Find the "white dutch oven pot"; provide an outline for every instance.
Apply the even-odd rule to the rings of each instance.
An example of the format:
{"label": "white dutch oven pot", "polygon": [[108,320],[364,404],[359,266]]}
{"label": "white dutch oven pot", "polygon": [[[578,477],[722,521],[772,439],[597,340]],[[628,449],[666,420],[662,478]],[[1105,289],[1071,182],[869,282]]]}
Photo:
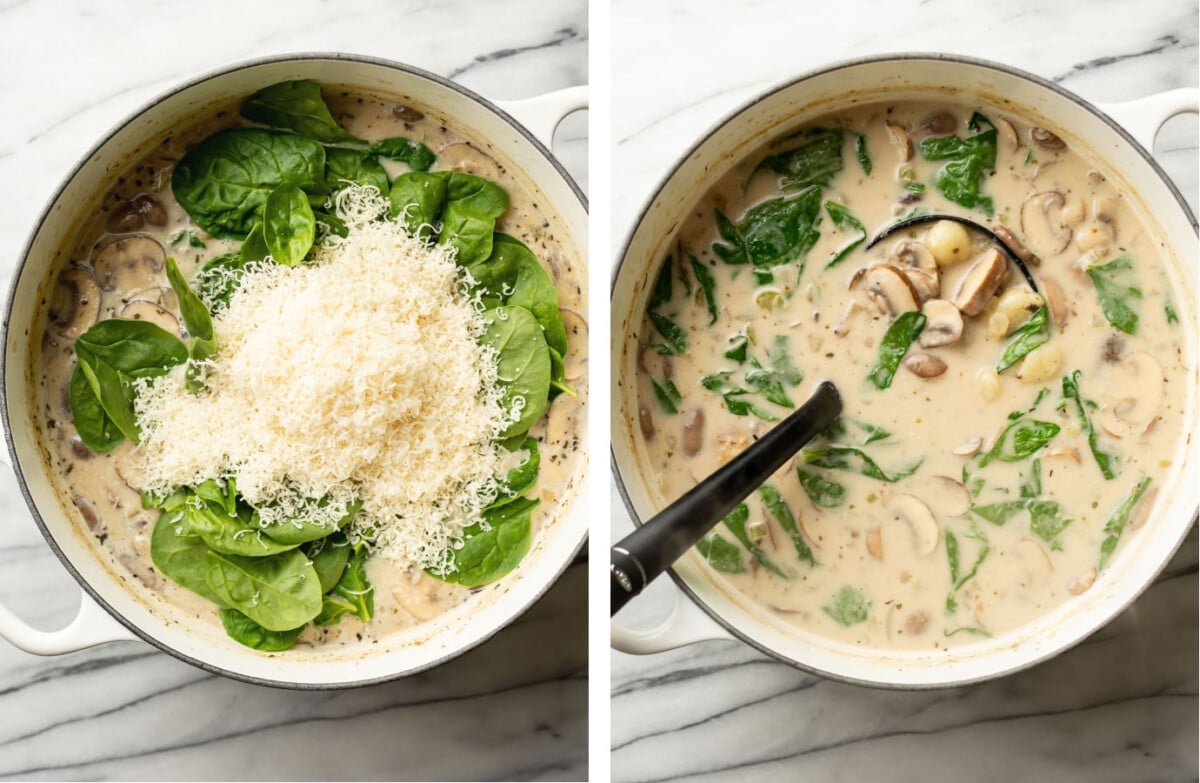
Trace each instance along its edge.
{"label": "white dutch oven pot", "polygon": [[[901,55],[852,61],[812,73],[768,92],[717,125],[685,154],[644,208],[619,259],[611,299],[613,461],[618,487],[637,525],[661,509],[663,501],[646,484],[641,450],[634,435],[637,418],[633,384],[619,381],[636,376],[637,341],[632,335],[642,318],[658,262],[674,241],[674,232],[698,197],[767,139],[825,115],[868,101],[916,99],[981,99],[1061,132],[1070,145],[1106,162],[1174,253],[1176,298],[1187,306],[1181,329],[1192,368],[1184,420],[1187,433],[1197,430],[1197,237],[1195,220],[1184,200],[1148,152],[1158,129],[1171,115],[1197,111],[1198,89],[1179,90],[1100,110],[1054,84],[1005,66],[964,58],[934,55]],[[1091,589],[1029,626],[997,638],[939,653],[863,650],[802,632],[711,580],[694,549],[670,571],[678,589],[673,613],[657,628],[637,632],[615,621],[612,626],[612,646],[628,653],[653,653],[708,639],[738,639],[792,665],[836,679],[865,684],[905,688],[934,687],[968,683],[1001,676],[1035,664],[1077,643],[1128,606],[1164,567],[1193,524],[1200,495],[1200,439],[1180,435],[1173,473],[1162,483],[1157,513],[1138,534],[1125,538],[1120,551]]]}
{"label": "white dutch oven pot", "polygon": [[66,628],[55,632],[38,632],[0,605],[0,635],[25,651],[54,655],[112,641],[141,639],[206,670],[254,683],[303,688],[342,687],[378,682],[418,672],[456,656],[486,640],[528,608],[550,587],[580,548],[587,534],[586,510],[573,499],[582,492],[586,459],[579,460],[574,492],[562,500],[554,521],[540,532],[519,568],[473,599],[433,621],[387,637],[370,650],[296,649],[280,654],[257,653],[226,638],[218,623],[200,629],[151,596],[139,595],[124,584],[118,568],[97,557],[96,546],[65,513],[41,458],[31,408],[37,387],[30,369],[30,335],[36,306],[48,274],[82,216],[95,206],[115,176],[154,147],[168,131],[187,127],[219,104],[227,104],[277,81],[305,78],[395,98],[429,113],[450,118],[469,138],[488,142],[496,160],[525,174],[566,230],[568,246],[582,260],[587,248],[587,211],[585,197],[547,148],[561,118],[587,105],[584,86],[500,106],[433,74],[389,61],[339,54],[310,54],[257,60],[203,76],[157,99],[114,129],[76,166],[48,205],[19,261],[7,302],[0,375],[3,422],[9,454],[22,492],[47,542],[85,591],[78,615]]}

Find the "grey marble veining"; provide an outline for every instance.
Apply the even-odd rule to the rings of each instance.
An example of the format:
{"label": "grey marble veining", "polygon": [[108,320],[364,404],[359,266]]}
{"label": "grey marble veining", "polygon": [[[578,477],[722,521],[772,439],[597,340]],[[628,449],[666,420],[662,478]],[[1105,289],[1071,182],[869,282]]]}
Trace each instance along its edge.
{"label": "grey marble veining", "polygon": [[[486,644],[447,665],[395,683],[344,692],[304,693],[251,686],[214,677],[139,643],[121,643],[57,658],[38,658],[0,642],[0,777],[19,779],[582,779],[587,773],[586,562],[582,556],[533,609]],[[490,99],[516,99],[586,82],[587,9],[584,1],[519,0],[486,6],[471,2],[204,2],[25,2],[0,3],[0,104],[6,107],[0,141],[0,256],[0,277],[6,281],[37,215],[67,170],[104,132],[136,108],[183,80],[230,63],[276,53],[307,51],[347,51],[402,61],[451,77]],[[74,614],[80,592],[37,533],[7,468],[0,471],[0,601],[40,628],[59,628]],[[586,117],[575,114],[557,131],[555,153],[586,188]]]}
{"label": "grey marble veining", "polygon": [[[924,781],[1181,781],[1197,779],[1197,535],[1195,529],[1157,582],[1122,616],[1073,649],[1040,666],[991,683],[922,693],[876,690],[834,682],[788,667],[738,642],[709,642],[645,658],[612,652],[612,778],[621,781],[701,780]],[[613,242],[618,249],[643,203],[682,152],[718,121],[770,86],[835,61],[885,52],[942,51],[1001,61],[1055,81],[1096,103],[1118,102],[1197,82],[1197,3],[1193,0],[979,4],[941,0],[883,3],[855,0],[821,4],[750,0],[732,6],[710,0],[667,0],[654,4],[617,0],[613,4]],[[1170,120],[1156,139],[1155,155],[1196,210],[1198,192],[1197,123],[1195,115]],[[621,614],[628,623],[646,628],[665,615],[673,598],[670,584],[659,584]],[[614,539],[632,529],[616,491],[612,493]]]}

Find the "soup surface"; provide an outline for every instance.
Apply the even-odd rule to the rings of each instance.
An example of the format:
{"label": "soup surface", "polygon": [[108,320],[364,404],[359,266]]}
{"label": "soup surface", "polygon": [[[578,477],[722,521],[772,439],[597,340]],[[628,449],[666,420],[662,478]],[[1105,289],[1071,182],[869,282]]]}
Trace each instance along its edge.
{"label": "soup surface", "polygon": [[[693,207],[661,265],[639,333],[637,393],[640,452],[664,506],[731,459],[829,379],[837,385],[846,406],[842,418],[731,514],[697,548],[716,578],[799,629],[855,646],[925,650],[964,644],[1018,628],[1087,590],[1145,523],[1181,438],[1188,365],[1166,249],[1107,172],[1052,132],[994,107],[911,102],[865,104],[775,140],[737,165]],[[870,239],[901,220],[938,215],[967,218],[996,234],[944,220],[918,221],[867,249]]]}
{"label": "soup surface", "polygon": [[[151,601],[161,601],[204,622],[219,624],[212,603],[160,574],[151,557],[151,541],[159,511],[142,507],[135,467],[135,445],[126,440],[108,453],[97,453],[83,444],[74,426],[68,388],[76,363],[75,340],[97,322],[112,318],[148,319],[177,336],[187,333],[181,322],[179,299],[168,282],[164,262],[168,256],[175,258],[186,280],[193,281],[205,263],[238,249],[242,242],[217,238],[201,230],[177,201],[171,187],[171,175],[180,158],[198,142],[223,129],[246,124],[234,106],[181,133],[171,135],[119,179],[77,235],[69,262],[54,273],[37,333],[40,338],[34,352],[41,397],[36,414],[52,470],[60,479],[64,504],[120,573],[134,576],[132,586]],[[542,206],[538,191],[489,153],[489,146],[469,139],[452,118],[390,99],[326,88],[322,95],[341,128],[367,141],[401,136],[427,146],[438,157],[430,170],[464,172],[496,182],[508,193],[508,208],[496,221],[496,229],[523,242],[553,278],[570,348],[562,373],[575,394],[559,394],[528,434],[536,440],[541,465],[536,486],[527,494],[540,502],[531,514],[532,538],[555,519],[579,471],[583,407],[586,396],[586,351],[582,267],[555,216]],[[428,621],[497,585],[465,586],[437,579],[415,565],[401,567],[385,557],[369,556],[365,571],[374,590],[374,617],[367,623],[351,612],[334,624],[306,626],[297,643],[368,644],[394,631]],[[380,157],[390,179],[409,170],[408,165]]]}

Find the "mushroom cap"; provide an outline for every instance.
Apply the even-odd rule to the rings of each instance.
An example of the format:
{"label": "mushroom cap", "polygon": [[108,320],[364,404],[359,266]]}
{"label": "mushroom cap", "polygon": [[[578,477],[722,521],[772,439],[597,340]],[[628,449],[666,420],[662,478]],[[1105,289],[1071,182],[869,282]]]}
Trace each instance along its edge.
{"label": "mushroom cap", "polygon": [[852,285],[857,285],[877,302],[881,302],[888,313],[894,317],[904,312],[920,310],[920,299],[919,294],[907,277],[899,268],[886,264],[872,266],[862,275],[860,280],[852,280]]}
{"label": "mushroom cap", "polygon": [[924,348],[930,348],[950,344],[961,338],[963,331],[963,325],[962,314],[954,304],[947,300],[935,298],[925,301],[922,306],[922,311],[926,316],[926,324],[918,339],[920,346]]}

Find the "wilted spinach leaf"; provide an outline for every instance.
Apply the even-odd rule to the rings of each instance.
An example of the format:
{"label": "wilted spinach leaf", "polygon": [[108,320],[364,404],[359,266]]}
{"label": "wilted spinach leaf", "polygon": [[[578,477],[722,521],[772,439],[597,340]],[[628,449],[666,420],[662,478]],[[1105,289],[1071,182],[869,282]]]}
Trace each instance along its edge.
{"label": "wilted spinach leaf", "polygon": [[830,508],[842,505],[845,501],[846,490],[843,485],[826,479],[818,474],[806,471],[802,468],[796,468],[801,486],[805,493],[814,504],[821,507]]}
{"label": "wilted spinach leaf", "polygon": [[714,570],[726,573],[744,573],[748,570],[739,548],[716,533],[712,533],[701,538],[696,544],[696,548]]}
{"label": "wilted spinach leaf", "polygon": [[867,231],[864,225],[850,213],[846,206],[836,202],[827,200],[825,204],[826,211],[834,225],[840,230],[844,224],[857,232],[858,236],[842,247],[826,265],[826,269],[832,268],[843,260],[867,239]]}
{"label": "wilted spinach leaf", "polygon": [[881,390],[889,388],[896,372],[905,354],[924,328],[927,316],[917,311],[907,311],[899,315],[888,327],[881,341],[879,362],[871,369],[868,377],[872,384]]}
{"label": "wilted spinach leaf", "polygon": [[822,609],[827,615],[840,624],[847,627],[867,620],[871,604],[870,600],[861,589],[848,586],[843,586],[834,597],[830,603],[823,606]]}
{"label": "wilted spinach leaf", "polygon": [[843,168],[843,131],[839,129],[809,129],[798,134],[806,140],[804,144],[787,151],[768,156],[756,167],[756,171],[767,169],[782,175],[782,184],[785,189],[797,190],[813,185],[824,187]]}
{"label": "wilted spinach leaf", "polygon": [[702,290],[704,298],[710,317],[709,325],[716,323],[718,312],[715,295],[716,281],[709,269],[698,261],[694,255],[688,251],[688,255],[693,272]]}
{"label": "wilted spinach leaf", "polygon": [[423,143],[402,137],[384,138],[371,144],[367,150],[369,154],[377,155],[405,163],[414,171],[427,171],[436,160],[436,155]]}
{"label": "wilted spinach leaf", "polygon": [[1050,320],[1048,307],[1043,305],[1021,326],[1012,333],[1011,338],[996,366],[997,373],[1003,372],[1036,348],[1047,342],[1050,335]]}
{"label": "wilted spinach leaf", "polygon": [[665,411],[670,414],[677,414],[682,400],[681,395],[677,388],[671,379],[664,379],[661,385],[655,378],[650,378],[655,396]]}
{"label": "wilted spinach leaf", "polygon": [[751,208],[737,227],[724,218],[727,228],[721,234],[730,244],[714,243],[711,250],[727,264],[751,263],[756,267],[767,268],[799,260],[802,264],[808,253],[820,237],[819,226],[821,219],[821,194],[819,188],[813,187],[794,197],[770,199]]}
{"label": "wilted spinach leaf", "polygon": [[764,484],[758,490],[759,495],[766,509],[790,538],[801,561],[807,562],[812,566],[818,565],[809,545],[804,539],[797,525],[796,520],[788,506],[776,488],[768,484]]}
{"label": "wilted spinach leaf", "polygon": [[980,457],[981,468],[994,460],[1005,462],[1015,462],[1030,456],[1041,448],[1060,432],[1060,426],[1051,422],[1018,418],[1007,426],[996,439],[989,450]]}
{"label": "wilted spinach leaf", "polygon": [[1151,482],[1151,477],[1142,477],[1122,502],[1114,510],[1106,522],[1104,529],[1105,537],[1101,545],[1098,569],[1102,570],[1115,550],[1133,509],[1145,494]]}
{"label": "wilted spinach leaf", "polygon": [[1132,262],[1129,256],[1121,256],[1103,265],[1089,266],[1086,271],[1096,288],[1105,317],[1112,326],[1128,334],[1136,334],[1139,315],[1129,306],[1133,300],[1142,298],[1142,293],[1138,288],[1123,281],[1129,277],[1128,273],[1132,271]]}
{"label": "wilted spinach leaf", "polygon": [[655,329],[665,340],[668,348],[677,355],[683,355],[687,349],[687,336],[683,329],[671,319],[656,312],[650,310],[647,315]]}
{"label": "wilted spinach leaf", "polygon": [[749,513],[748,505],[741,503],[723,519],[723,522],[747,551],[765,568],[780,577],[789,580],[791,577],[770,560],[759,546],[751,540],[746,529]]}
{"label": "wilted spinach leaf", "polygon": [[893,483],[913,474],[923,462],[922,460],[907,468],[891,473],[884,470],[860,448],[854,447],[830,445],[820,449],[806,449],[801,452],[801,457],[806,463],[825,468],[853,471],[886,482]]}
{"label": "wilted spinach leaf", "polygon": [[954,135],[923,139],[918,146],[925,160],[948,160],[934,175],[934,184],[948,200],[967,208],[980,208],[990,215],[993,211],[992,200],[980,193],[985,171],[996,168],[997,132],[991,121],[976,111],[969,120],[968,128],[977,133],[964,139]]}

